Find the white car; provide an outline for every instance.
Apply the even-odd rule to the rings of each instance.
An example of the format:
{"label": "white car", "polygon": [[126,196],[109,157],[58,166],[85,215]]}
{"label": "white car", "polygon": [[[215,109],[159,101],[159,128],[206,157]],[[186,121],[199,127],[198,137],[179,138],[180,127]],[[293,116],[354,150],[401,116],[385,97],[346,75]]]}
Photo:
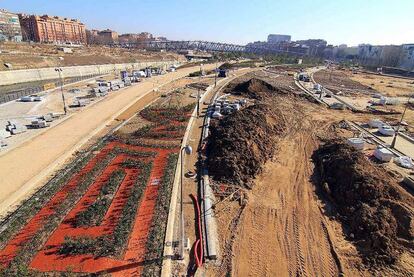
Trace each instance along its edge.
{"label": "white car", "polygon": [[41,97],[37,95],[31,95],[31,96],[33,100],[33,101],[37,102],[42,101],[42,97]]}
{"label": "white car", "polygon": [[75,88],[68,91],[71,93],[79,93],[82,91],[79,89]]}
{"label": "white car", "polygon": [[24,96],[20,98],[20,101],[23,102],[33,102],[34,100],[32,96]]}
{"label": "white car", "polygon": [[394,136],[395,134],[395,130],[390,126],[385,124],[381,126],[378,129],[379,133],[385,136]]}

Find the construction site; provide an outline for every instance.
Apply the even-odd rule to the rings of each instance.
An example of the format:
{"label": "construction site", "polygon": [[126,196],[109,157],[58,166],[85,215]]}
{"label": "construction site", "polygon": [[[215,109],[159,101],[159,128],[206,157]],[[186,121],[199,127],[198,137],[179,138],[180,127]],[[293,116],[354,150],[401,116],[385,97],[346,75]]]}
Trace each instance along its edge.
{"label": "construction site", "polygon": [[[63,276],[157,276],[168,277],[197,276],[414,276],[414,76],[414,48],[411,44],[376,46],[362,44],[357,47],[328,45],[324,39],[291,40],[291,35],[270,34],[267,40],[241,44],[199,40],[169,40],[147,32],[119,34],[112,30],[86,29],[82,21],[57,16],[17,14],[0,9],[0,277]],[[4,28],[8,24],[20,30],[13,35]],[[5,24],[5,16],[14,19]],[[37,21],[35,31],[30,24]]]}
{"label": "construction site", "polygon": [[[63,111],[60,87],[43,93],[27,102],[22,99],[2,104],[1,121],[13,135],[3,139],[6,143],[0,155],[2,181],[0,262],[3,276],[55,276],[60,274],[134,276],[408,276],[414,271],[413,178],[414,139],[412,122],[414,113],[410,95],[412,79],[379,75],[361,70],[343,68],[330,64],[315,67],[279,66],[243,62],[188,64],[179,59],[173,62],[175,69],[162,74],[154,74],[128,86],[115,88],[118,71],[94,77],[62,88],[68,103],[76,102]],[[110,83],[108,92],[97,90],[94,97],[88,96],[95,83]]]}

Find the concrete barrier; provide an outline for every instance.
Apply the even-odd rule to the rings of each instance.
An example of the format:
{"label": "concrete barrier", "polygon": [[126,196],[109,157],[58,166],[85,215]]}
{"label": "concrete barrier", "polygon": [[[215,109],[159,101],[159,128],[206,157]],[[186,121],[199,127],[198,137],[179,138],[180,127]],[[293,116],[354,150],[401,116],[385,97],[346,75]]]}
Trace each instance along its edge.
{"label": "concrete barrier", "polygon": [[[173,64],[177,65],[180,63],[176,60],[168,60],[166,61],[153,61],[133,63],[115,64],[90,65],[80,66],[72,66],[62,67],[62,77],[66,78],[73,77],[81,77],[87,75],[97,75],[106,74],[123,70],[137,70],[152,66],[155,67],[161,67],[165,69]],[[0,74],[0,86],[5,85],[10,85],[19,83],[40,81],[52,79],[59,79],[59,74],[55,70],[56,66],[47,68],[1,71]]]}

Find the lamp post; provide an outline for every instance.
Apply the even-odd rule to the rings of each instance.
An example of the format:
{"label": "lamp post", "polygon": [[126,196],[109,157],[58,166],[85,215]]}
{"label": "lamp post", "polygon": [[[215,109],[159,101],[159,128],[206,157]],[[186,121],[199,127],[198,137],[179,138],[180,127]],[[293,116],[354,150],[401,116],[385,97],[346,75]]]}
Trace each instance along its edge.
{"label": "lamp post", "polygon": [[192,147],[188,145],[187,145],[181,149],[181,164],[180,185],[180,241],[181,239],[180,248],[180,252],[179,259],[182,260],[184,259],[184,242],[185,238],[184,225],[183,202],[183,172],[184,168],[183,163],[184,165],[184,160],[183,158],[184,154],[189,155],[193,154],[192,153]]}
{"label": "lamp post", "polygon": [[215,86],[214,84],[215,88],[217,84],[217,77],[218,71],[217,66],[217,62],[216,60],[215,74]]}
{"label": "lamp post", "polygon": [[[200,114],[200,90],[201,89],[197,88],[197,118],[199,118]],[[201,79],[203,71],[202,68],[203,64],[200,64],[200,81],[201,83]]]}
{"label": "lamp post", "polygon": [[63,86],[62,71],[63,71],[62,68],[55,68],[55,71],[58,72],[60,81],[61,93],[63,104],[64,112],[65,116],[67,113],[67,109],[65,101],[65,98],[63,90]]}
{"label": "lamp post", "polygon": [[406,112],[408,106],[410,102],[410,100],[414,95],[414,93],[409,96],[403,112],[400,120],[398,124],[397,129],[394,135],[394,137],[390,146],[391,148],[395,148],[396,141],[400,127]]}

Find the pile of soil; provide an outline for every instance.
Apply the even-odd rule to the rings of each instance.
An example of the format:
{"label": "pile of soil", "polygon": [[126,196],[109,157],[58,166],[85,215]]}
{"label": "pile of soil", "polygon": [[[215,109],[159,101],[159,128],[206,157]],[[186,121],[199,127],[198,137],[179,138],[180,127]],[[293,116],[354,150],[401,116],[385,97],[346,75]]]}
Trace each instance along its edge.
{"label": "pile of soil", "polygon": [[412,248],[412,241],[414,237],[414,213],[411,204],[412,199],[398,188],[398,180],[382,168],[368,160],[363,153],[354,149],[342,140],[330,139],[314,153],[314,159],[316,163],[321,186],[336,209],[345,229],[352,240],[353,237],[357,249],[368,266],[394,264],[406,246]]}
{"label": "pile of soil", "polygon": [[244,82],[230,84],[226,89],[226,93],[231,93],[236,95],[240,95],[261,101],[273,95],[279,94],[286,95],[293,93],[285,88],[275,87],[263,80],[255,78],[252,78]]}
{"label": "pile of soil", "polygon": [[252,188],[252,180],[261,170],[263,164],[273,155],[276,136],[282,134],[286,131],[287,125],[279,111],[272,109],[269,105],[263,104],[257,104],[232,114],[217,122],[213,122],[210,128],[211,132],[207,149],[209,174],[214,180],[231,184],[246,188]]}

